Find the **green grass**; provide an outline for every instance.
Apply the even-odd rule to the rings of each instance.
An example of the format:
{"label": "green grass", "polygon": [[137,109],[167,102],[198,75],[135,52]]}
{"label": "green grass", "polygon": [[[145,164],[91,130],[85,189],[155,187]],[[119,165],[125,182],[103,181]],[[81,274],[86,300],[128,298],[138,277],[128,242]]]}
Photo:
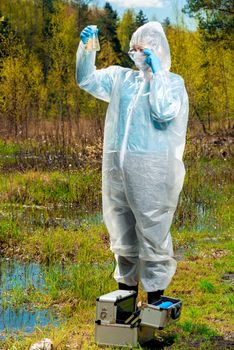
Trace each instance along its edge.
{"label": "green grass", "polygon": [[1,217],[0,226],[0,241],[1,243],[6,242],[15,241],[19,241],[21,238],[21,232],[18,226],[12,219],[2,218]]}
{"label": "green grass", "polygon": [[12,142],[7,142],[0,139],[0,155],[3,156],[15,156],[20,150],[20,145],[16,143]]}
{"label": "green grass", "polygon": [[78,206],[82,209],[91,208],[100,206],[101,199],[100,182],[101,184],[100,173],[96,170],[89,170],[85,172],[76,171],[72,172],[63,172],[63,173],[56,171],[52,172],[30,171],[23,173],[0,174],[0,202],[3,203],[19,204],[24,205],[67,205],[72,204]]}
{"label": "green grass", "polygon": [[214,293],[215,291],[215,287],[212,283],[207,280],[201,279],[203,280],[201,280],[199,285],[201,290],[206,293],[206,292],[209,293]]}
{"label": "green grass", "polygon": [[[4,289],[4,273],[2,277],[2,302],[4,307],[11,305],[18,307],[25,304],[29,307],[48,308],[54,305],[63,321],[58,327],[53,326],[38,328],[33,333],[26,336],[22,332],[17,336],[9,336],[0,342],[1,350],[25,350],[34,342],[47,337],[53,339],[56,350],[72,349],[95,350],[102,348],[94,344],[95,301],[97,296],[117,288],[113,277],[114,259],[109,249],[108,233],[104,225],[91,220],[77,225],[73,224],[66,227],[62,225],[52,226],[48,225],[51,213],[46,209],[43,224],[32,224],[24,222],[26,206],[66,206],[68,211],[71,204],[86,211],[97,208],[100,212],[101,192],[101,176],[99,170],[86,171],[29,171],[21,173],[0,174],[0,195],[1,199],[0,224],[0,238],[2,253],[6,256],[25,261],[36,261],[42,263],[42,269],[46,283],[43,288],[35,287],[30,279],[25,290],[17,282],[11,290]],[[180,350],[192,349],[211,350],[225,348],[223,343],[219,348],[218,337],[225,337],[226,345],[234,328],[230,315],[234,307],[233,288],[231,281],[225,276],[234,271],[233,256],[234,247],[232,239],[233,225],[233,207],[231,196],[233,188],[232,181],[231,162],[220,159],[187,159],[187,172],[185,184],[173,225],[172,233],[175,250],[180,250],[181,257],[176,274],[165,294],[183,299],[183,311],[179,321],[157,334],[165,349]],[[145,300],[147,295],[140,289],[139,300]],[[33,220],[36,213],[32,210],[30,216]],[[114,349],[108,346],[103,349]]]}
{"label": "green grass", "polygon": [[[16,338],[10,338],[1,344],[2,349],[14,349],[13,345],[18,349],[26,349],[31,342],[42,338],[42,334],[53,339],[58,349],[64,349],[66,345],[75,346],[71,349],[79,349],[79,345],[83,349],[100,349],[93,343],[94,337],[95,301],[97,296],[115,289],[116,285],[113,279],[113,258],[106,245],[106,241],[103,237],[103,226],[96,227],[91,225],[78,235],[80,244],[80,256],[78,253],[76,263],[67,262],[64,266],[59,264],[51,264],[46,268],[45,275],[46,282],[44,288],[40,291],[27,288],[26,292],[19,287],[10,294],[13,303],[17,305],[24,303],[31,303],[40,307],[49,307],[57,304],[60,315],[66,321],[58,327],[44,328],[42,332],[37,330],[31,335],[20,340]],[[230,314],[233,303],[232,287],[230,283],[221,279],[230,269],[232,263],[232,246],[230,242],[222,243],[205,243],[202,239],[196,243],[199,248],[199,255],[194,259],[186,258],[179,262],[177,272],[165,295],[175,296],[183,300],[183,311],[180,321],[161,332],[156,333],[166,342],[173,337],[174,342],[169,349],[193,349],[195,344],[197,349],[214,349],[215,340],[217,335],[221,336],[233,332],[233,326],[230,319]],[[87,235],[94,245],[93,254],[87,254],[90,249]],[[61,228],[54,234],[61,235],[61,242],[65,240]],[[145,300],[145,295],[141,289],[139,299]],[[219,264],[217,264],[216,257],[219,253]]]}
{"label": "green grass", "polygon": [[218,334],[205,325],[203,324],[195,324],[191,321],[185,321],[185,322],[180,324],[181,327],[183,331],[189,335],[194,334],[197,336],[201,336],[205,338],[209,338],[212,336],[214,336]]}

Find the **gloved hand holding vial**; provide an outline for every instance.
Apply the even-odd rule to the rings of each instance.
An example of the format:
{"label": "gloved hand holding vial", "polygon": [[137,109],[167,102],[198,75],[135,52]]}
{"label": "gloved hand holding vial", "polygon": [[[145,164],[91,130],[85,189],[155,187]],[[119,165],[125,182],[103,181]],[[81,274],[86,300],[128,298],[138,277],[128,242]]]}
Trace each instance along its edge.
{"label": "gloved hand holding vial", "polygon": [[110,237],[111,249],[115,256],[117,264],[114,277],[119,284],[119,289],[137,290],[139,281],[148,295],[148,303],[154,303],[163,293],[164,289],[168,287],[176,270],[176,262],[174,258],[170,228],[183,184],[185,173],[184,165],[182,159],[184,150],[188,116],[188,98],[183,79],[177,74],[170,72],[171,61],[169,45],[161,24],[155,21],[145,24],[137,29],[130,40],[129,55],[134,62],[137,70],[114,65],[107,68],[97,70],[95,66],[96,49],[90,49],[87,43],[96,31],[90,25],[81,32],[81,41],[78,48],[76,60],[76,77],[79,87],[97,98],[107,102],[108,106],[105,122],[102,174],[103,215]]}
{"label": "gloved hand holding vial", "polygon": [[82,41],[85,45],[86,50],[89,51],[99,51],[100,49],[99,41],[98,36],[98,29],[96,25],[89,25],[91,26],[87,26],[81,33],[80,36]]}

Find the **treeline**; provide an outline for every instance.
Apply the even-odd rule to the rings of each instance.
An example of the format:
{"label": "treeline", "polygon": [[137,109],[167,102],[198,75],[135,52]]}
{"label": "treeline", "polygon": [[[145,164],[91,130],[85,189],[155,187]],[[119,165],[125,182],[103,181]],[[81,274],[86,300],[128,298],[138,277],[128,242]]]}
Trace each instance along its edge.
{"label": "treeline", "polygon": [[[91,97],[77,87],[75,79],[75,55],[79,40],[79,33],[87,24],[97,24],[100,30],[100,39],[101,49],[97,57],[97,68],[106,67],[113,64],[134,67],[128,55],[128,44],[134,30],[148,20],[141,10],[137,13],[128,9],[121,19],[108,2],[102,9],[88,5],[88,1],[76,0],[72,1],[54,0],[0,0],[0,115],[1,137],[22,138],[53,138],[58,142],[68,143],[79,139],[101,135],[105,113],[106,104]],[[205,26],[203,17],[199,24],[199,29],[195,32],[188,31],[181,19],[180,24],[172,25],[167,17],[163,24],[170,44],[172,57],[172,71],[183,75],[190,99],[190,123],[194,126],[193,131],[206,133],[221,132],[226,133],[230,132],[233,107],[233,92],[231,72],[232,68],[230,33],[222,26],[218,31]],[[199,9],[192,9],[192,1],[188,1],[187,7],[184,11],[199,18]]]}

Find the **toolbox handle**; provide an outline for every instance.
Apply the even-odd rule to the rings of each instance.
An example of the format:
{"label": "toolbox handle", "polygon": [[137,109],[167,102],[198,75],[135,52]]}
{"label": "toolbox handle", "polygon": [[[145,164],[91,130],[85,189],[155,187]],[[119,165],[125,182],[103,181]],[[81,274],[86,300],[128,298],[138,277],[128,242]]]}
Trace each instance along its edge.
{"label": "toolbox handle", "polygon": [[171,318],[174,320],[178,319],[180,317],[181,313],[181,305],[178,305],[174,307],[171,309]]}

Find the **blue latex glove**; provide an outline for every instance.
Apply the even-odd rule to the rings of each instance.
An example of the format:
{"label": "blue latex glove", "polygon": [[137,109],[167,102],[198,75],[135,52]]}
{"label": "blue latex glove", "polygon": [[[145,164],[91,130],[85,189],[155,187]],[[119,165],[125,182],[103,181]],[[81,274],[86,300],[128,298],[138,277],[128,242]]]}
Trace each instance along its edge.
{"label": "blue latex glove", "polygon": [[[89,26],[85,27],[81,32],[80,35],[81,41],[82,39],[83,44],[87,44],[89,38],[91,38],[93,36],[94,32],[91,26]],[[98,30],[94,31],[98,33],[99,31],[97,27],[97,29]]]}
{"label": "blue latex glove", "polygon": [[151,68],[153,72],[154,73],[159,72],[157,71],[162,70],[162,68],[160,60],[151,50],[146,48],[143,52],[148,57],[145,60],[145,61]]}

